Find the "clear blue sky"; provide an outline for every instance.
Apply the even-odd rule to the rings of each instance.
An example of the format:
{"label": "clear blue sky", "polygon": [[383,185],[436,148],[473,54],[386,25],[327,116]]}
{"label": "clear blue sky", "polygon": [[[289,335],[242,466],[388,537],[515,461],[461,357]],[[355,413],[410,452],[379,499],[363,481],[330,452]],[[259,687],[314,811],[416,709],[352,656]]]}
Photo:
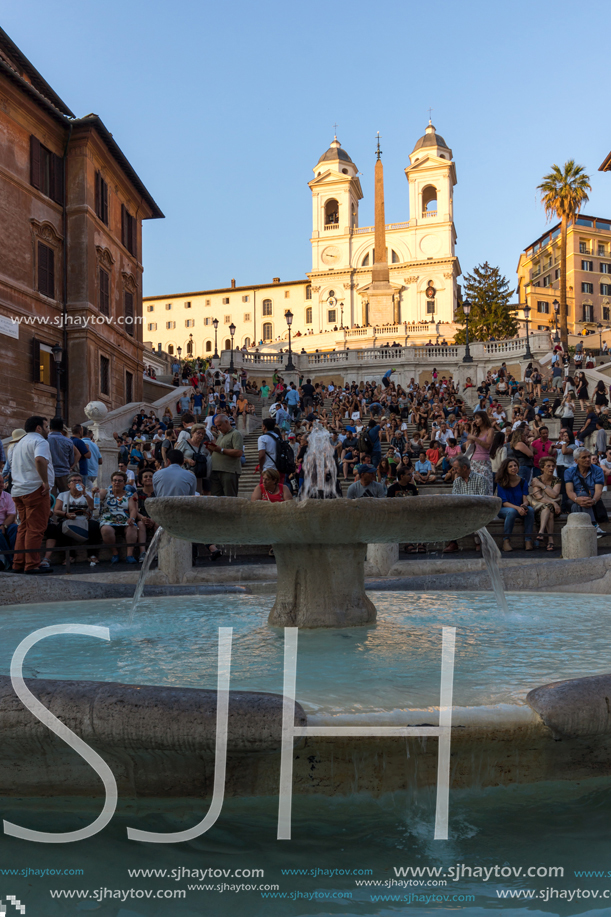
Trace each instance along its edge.
{"label": "clear blue sky", "polygon": [[483,260],[499,266],[514,285],[519,252],[547,226],[535,187],[552,164],[575,158],[591,175],[593,189],[586,212],[611,218],[611,176],[596,171],[611,147],[605,42],[611,23],[611,8],[607,2],[512,2],[388,0],[384,3],[319,4],[268,0],[217,3],[156,0],[108,0],[102,5],[82,0],[57,0],[50,15],[48,1],[4,4],[2,26],[76,114],[99,113],[167,217],[144,224],[144,294],[183,292],[228,285],[233,276],[239,285],[301,278],[310,267],[311,196],[307,185],[317,160],[329,145],[337,121],[339,139],[362,172],[361,226],[372,223],[375,132],[381,130],[385,169],[387,222],[408,218],[407,182],[403,172],[416,139],[423,133],[431,105],[436,128],[453,150],[459,180],[454,194],[457,250],[464,273]]}

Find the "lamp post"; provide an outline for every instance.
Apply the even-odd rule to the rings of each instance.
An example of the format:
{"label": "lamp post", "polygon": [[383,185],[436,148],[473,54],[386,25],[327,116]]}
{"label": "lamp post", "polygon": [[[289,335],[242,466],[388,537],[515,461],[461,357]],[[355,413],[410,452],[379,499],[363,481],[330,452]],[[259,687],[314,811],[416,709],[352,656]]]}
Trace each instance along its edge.
{"label": "lamp post", "polygon": [[530,349],[529,338],[529,316],[531,309],[527,302],[523,307],[523,311],[525,319],[526,327],[526,342],[525,359],[532,359],[533,356]]}
{"label": "lamp post", "polygon": [[344,326],[343,325],[343,317],[344,305],[344,301],[341,301],[340,304],[341,315],[341,319],[340,330],[343,330]]}
{"label": "lamp post", "polygon": [[56,398],[55,419],[59,419],[62,417],[61,402],[61,380],[63,349],[57,342],[51,349],[52,355],[55,362],[56,372]]}
{"label": "lamp post", "polygon": [[558,333],[558,319],[559,307],[560,305],[557,299],[555,299],[552,304],[554,309],[555,327],[554,343],[557,344],[561,341]]}
{"label": "lamp post", "polygon": [[601,322],[600,321],[597,325],[597,329],[599,334],[599,357],[602,353],[602,334],[603,326]]}
{"label": "lamp post", "polygon": [[293,319],[293,314],[290,309],[285,312],[285,318],[287,323],[289,336],[288,341],[288,360],[286,366],[286,371],[295,371],[295,367],[293,363],[292,355],[291,338],[291,327]]}
{"label": "lamp post", "polygon": [[234,362],[233,343],[236,327],[232,322],[229,327],[231,338],[230,366],[229,369],[230,374],[234,374]]}
{"label": "lamp post", "polygon": [[471,304],[469,300],[465,300],[462,305],[466,321],[466,344],[465,353],[462,363],[472,363],[473,359],[470,353],[469,344],[469,325],[468,325],[471,308]]}
{"label": "lamp post", "polygon": [[213,359],[219,359],[219,356],[217,348],[217,335],[219,320],[215,318],[212,323],[214,327],[215,337],[215,345],[214,350]]}
{"label": "lamp post", "polygon": [[181,362],[182,347],[180,346],[177,347],[177,352],[179,363]]}

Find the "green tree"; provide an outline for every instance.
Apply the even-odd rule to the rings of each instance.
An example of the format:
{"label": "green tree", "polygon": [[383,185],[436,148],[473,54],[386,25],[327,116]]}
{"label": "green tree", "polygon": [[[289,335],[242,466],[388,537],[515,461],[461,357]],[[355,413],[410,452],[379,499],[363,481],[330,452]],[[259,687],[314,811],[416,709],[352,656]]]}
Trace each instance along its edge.
{"label": "green tree", "polygon": [[574,219],[579,211],[589,200],[587,192],[591,190],[589,177],[582,166],[576,164],[574,160],[568,160],[562,168],[554,164],[550,173],[544,176],[543,181],[537,188],[541,193],[541,198],[548,219],[557,218],[561,220],[561,254],[559,319],[562,344],[564,349],[568,349],[568,327],[566,255],[567,249],[567,229],[569,220]]}
{"label": "green tree", "polygon": [[[492,337],[498,340],[516,336],[518,329],[518,325],[509,302],[514,290],[509,290],[509,282],[500,272],[499,267],[493,267],[486,262],[475,267],[472,274],[465,275],[464,298],[471,302],[471,311],[469,317],[469,341],[488,341]],[[456,311],[455,322],[465,326],[465,317],[461,303]],[[466,328],[462,328],[455,336],[455,343],[464,344],[466,339]]]}

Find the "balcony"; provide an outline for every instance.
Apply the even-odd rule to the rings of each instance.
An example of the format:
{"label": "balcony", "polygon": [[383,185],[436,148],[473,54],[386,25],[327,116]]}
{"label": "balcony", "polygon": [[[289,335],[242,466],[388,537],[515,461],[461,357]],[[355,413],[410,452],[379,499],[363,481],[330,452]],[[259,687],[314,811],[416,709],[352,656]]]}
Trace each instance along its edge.
{"label": "balcony", "polygon": [[324,231],[328,231],[339,230],[339,223],[330,223],[332,224],[328,224],[324,225]]}
{"label": "balcony", "polygon": [[439,215],[437,211],[424,211],[422,214],[422,218],[435,218]]}

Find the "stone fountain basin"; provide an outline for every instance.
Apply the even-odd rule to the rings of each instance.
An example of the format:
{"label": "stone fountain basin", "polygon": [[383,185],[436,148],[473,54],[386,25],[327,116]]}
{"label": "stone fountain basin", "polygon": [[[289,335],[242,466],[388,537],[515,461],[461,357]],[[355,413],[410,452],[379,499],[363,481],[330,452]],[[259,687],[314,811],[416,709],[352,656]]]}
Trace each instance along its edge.
{"label": "stone fountain basin", "polygon": [[460,538],[486,525],[496,516],[501,505],[500,499],[490,496],[474,496],[432,495],[406,499],[378,499],[374,498],[294,501],[278,504],[254,502],[241,498],[189,496],[150,498],[147,502],[147,510],[152,518],[174,537],[199,542],[220,542],[226,544],[298,544],[321,545],[415,542],[436,542]]}

